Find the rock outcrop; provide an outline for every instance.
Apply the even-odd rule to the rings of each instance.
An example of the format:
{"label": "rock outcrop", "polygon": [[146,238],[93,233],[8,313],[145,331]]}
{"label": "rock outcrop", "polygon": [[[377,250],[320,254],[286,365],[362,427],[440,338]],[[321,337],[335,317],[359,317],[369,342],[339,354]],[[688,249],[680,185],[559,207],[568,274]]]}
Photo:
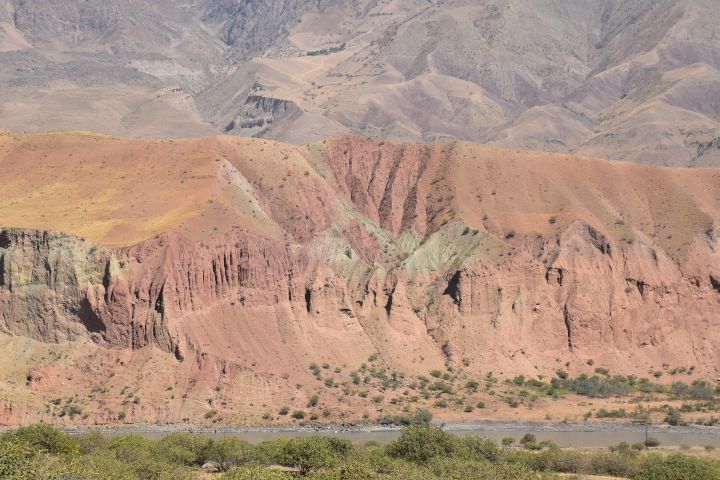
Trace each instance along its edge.
{"label": "rock outcrop", "polygon": [[[194,378],[190,391],[201,392],[222,381],[237,388],[257,388],[265,402],[274,395],[284,395],[314,360],[354,366],[376,353],[390,369],[413,375],[447,364],[503,374],[546,375],[567,362],[571,371],[582,371],[590,360],[619,373],[645,374],[663,364],[692,367],[696,375],[715,378],[720,361],[718,305],[720,301],[720,247],[715,227],[720,216],[720,171],[668,169],[467,144],[399,145],[346,136],[303,148],[259,140],[223,138],[177,142],[120,140],[92,135],[52,135],[6,136],[0,166],[5,168],[5,205],[0,213],[0,329],[7,338],[28,338],[45,345],[92,345],[93,358],[116,358],[114,368],[135,368],[144,356],[145,393],[153,391],[151,377],[166,369],[178,378]],[[163,412],[138,409],[133,419],[178,420],[187,406],[169,404]],[[44,367],[29,375],[28,385],[40,391],[61,381],[61,375]],[[151,165],[142,179],[123,187],[125,177],[137,165]],[[74,176],[60,178],[46,173],[60,164]],[[87,181],[102,185],[100,193],[77,189]],[[114,225],[103,229],[86,225],[111,219]],[[127,210],[125,205],[148,205],[147,211]],[[6,412],[6,421],[19,418]]]}

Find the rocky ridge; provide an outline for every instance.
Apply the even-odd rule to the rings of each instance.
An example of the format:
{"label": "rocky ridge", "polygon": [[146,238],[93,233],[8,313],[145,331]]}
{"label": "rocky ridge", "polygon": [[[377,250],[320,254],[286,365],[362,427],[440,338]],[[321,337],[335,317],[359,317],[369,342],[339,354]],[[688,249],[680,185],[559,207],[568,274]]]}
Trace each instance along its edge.
{"label": "rocky ridge", "polygon": [[[353,366],[376,354],[388,369],[414,375],[447,365],[483,373],[547,375],[567,362],[572,372],[584,372],[590,359],[616,372],[644,375],[662,365],[691,366],[702,379],[718,376],[717,306],[720,299],[720,259],[716,229],[719,213],[720,172],[713,169],[686,170],[654,167],[453,142],[427,145],[397,144],[346,136],[306,146],[228,137],[178,141],[132,141],[86,134],[12,135],[0,136],[5,206],[0,211],[0,319],[9,378],[28,378],[21,390],[5,385],[3,423],[43,417],[43,402],[65,384],[53,356],[64,358],[76,389],[92,389],[93,377],[112,370],[120,382],[133,378],[140,396],[154,398],[171,379],[185,396],[135,408],[133,421],[177,421],[200,408],[200,398],[217,385],[225,385],[235,402],[219,409],[251,410],[254,403],[278,404],[308,377],[307,364],[314,361]],[[88,417],[93,421],[117,421],[109,406]],[[133,173],[137,163],[153,167],[134,176],[112,170],[118,164]],[[154,207],[168,200],[173,215]],[[69,174],[64,177],[52,173],[59,163]],[[84,189],[85,181],[97,186],[97,192]],[[110,214],[115,226],[103,223]]]}

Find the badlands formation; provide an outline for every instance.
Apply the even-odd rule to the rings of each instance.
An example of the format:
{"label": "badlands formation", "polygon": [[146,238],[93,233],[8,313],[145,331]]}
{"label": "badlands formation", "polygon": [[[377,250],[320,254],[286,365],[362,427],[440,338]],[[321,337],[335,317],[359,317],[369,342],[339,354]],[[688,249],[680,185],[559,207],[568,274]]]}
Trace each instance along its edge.
{"label": "badlands formation", "polygon": [[[693,378],[716,379],[720,362],[720,233],[720,169],[669,168],[453,141],[421,145],[342,136],[302,146],[261,139],[224,136],[184,140],[132,140],[82,132],[35,134],[0,133],[0,341],[1,346],[0,423],[9,424],[38,420],[55,421],[66,396],[82,406],[82,423],[171,422],[215,416],[229,423],[258,423],[263,412],[308,404],[314,379],[309,364],[326,365],[338,378],[368,362],[408,378],[439,369],[477,375],[549,377],[560,367],[575,375],[601,365],[613,372],[647,377],[664,367],[692,367]],[[331,419],[358,419],[369,400],[331,390],[320,402],[331,402]]]}

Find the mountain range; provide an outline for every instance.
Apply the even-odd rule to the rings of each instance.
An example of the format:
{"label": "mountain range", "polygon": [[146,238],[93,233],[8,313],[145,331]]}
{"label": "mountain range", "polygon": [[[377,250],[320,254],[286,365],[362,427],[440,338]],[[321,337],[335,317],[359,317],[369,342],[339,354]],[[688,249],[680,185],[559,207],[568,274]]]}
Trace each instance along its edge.
{"label": "mountain range", "polygon": [[672,166],[711,166],[720,163],[720,38],[716,27],[720,18],[715,0],[344,0],[183,0],[102,1],[6,0],[0,3],[0,127],[15,131],[90,130],[116,135],[142,138],[204,136],[221,133],[268,138],[294,143],[310,143],[335,134],[349,133],[403,142],[421,142],[456,139],[507,146]]}

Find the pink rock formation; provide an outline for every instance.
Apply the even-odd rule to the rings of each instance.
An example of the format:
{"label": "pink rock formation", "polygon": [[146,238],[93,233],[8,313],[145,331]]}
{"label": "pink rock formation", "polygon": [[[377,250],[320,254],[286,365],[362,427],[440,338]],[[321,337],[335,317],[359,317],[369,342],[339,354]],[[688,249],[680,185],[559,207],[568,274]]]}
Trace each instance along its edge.
{"label": "pink rock formation", "polygon": [[[694,366],[696,375],[715,378],[720,360],[720,248],[714,226],[720,217],[720,171],[667,169],[466,144],[398,145],[347,136],[307,147],[226,138],[186,141],[180,146],[152,142],[93,139],[68,135],[58,140],[40,136],[14,137],[0,165],[13,166],[12,157],[30,144],[57,141],[74,152],[71,162],[83,165],[76,182],[86,173],[109,189],[116,181],[111,170],[99,178],[91,163],[121,161],[126,168],[149,161],[126,152],[152,150],[161,177],[163,166],[214,171],[196,182],[212,182],[211,198],[174,224],[166,222],[147,238],[117,246],[109,237],[64,224],[62,218],[26,220],[10,212],[23,212],[25,196],[6,198],[10,206],[0,211],[0,328],[6,335],[28,337],[47,344],[90,340],[110,357],[121,351],[132,365],[132,351],[161,350],[159,363],[199,378],[196,388],[209,387],[227,378],[239,385],[257,385],[269,403],[317,358],[355,366],[375,352],[390,369],[416,375],[447,363],[472,370],[546,375],[568,361],[571,370],[582,371],[589,359],[615,372],[644,374],[662,364]],[[87,207],[97,200],[63,197],[63,191],[50,189],[42,172],[44,159],[36,155],[25,179],[32,188],[52,193],[40,202],[65,202],[71,207]],[[184,410],[171,402],[163,411],[138,410],[133,420],[178,421]],[[45,367],[30,373],[28,383],[43,391],[43,382],[59,383]],[[160,190],[127,191],[126,203],[151,202]],[[19,421],[19,406],[10,402],[0,420]],[[181,182],[171,182],[163,194],[184,198]],[[92,156],[99,141],[105,158]],[[213,230],[200,230],[208,222],[217,224]]]}

